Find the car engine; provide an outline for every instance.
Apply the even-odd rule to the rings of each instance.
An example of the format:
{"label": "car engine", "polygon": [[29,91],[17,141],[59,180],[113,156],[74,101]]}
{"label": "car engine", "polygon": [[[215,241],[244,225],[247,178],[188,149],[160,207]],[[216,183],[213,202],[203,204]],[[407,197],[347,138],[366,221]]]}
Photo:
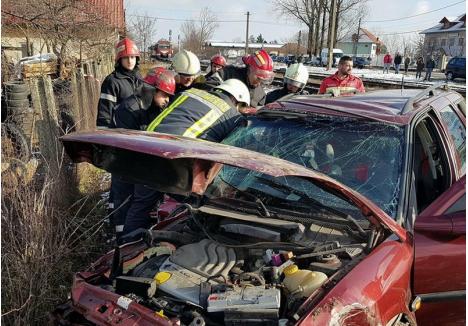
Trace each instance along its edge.
{"label": "car engine", "polygon": [[356,222],[347,220],[292,218],[287,219],[267,218],[210,207],[201,207],[183,223],[178,223],[164,231],[150,230],[149,248],[145,250],[145,259],[135,266],[126,267],[121,274],[115,277],[112,290],[157,311],[161,311],[169,318],[177,318],[185,325],[269,325],[294,321],[294,313],[307,298],[330,280],[336,280],[343,276],[344,267],[350,268],[364,253],[375,237],[370,235],[372,231]]}

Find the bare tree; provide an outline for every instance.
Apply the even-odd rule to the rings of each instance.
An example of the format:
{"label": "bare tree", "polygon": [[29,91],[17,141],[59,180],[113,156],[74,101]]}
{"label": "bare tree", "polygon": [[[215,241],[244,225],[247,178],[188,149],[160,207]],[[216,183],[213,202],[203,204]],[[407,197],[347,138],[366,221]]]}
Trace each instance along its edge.
{"label": "bare tree", "polygon": [[150,45],[155,41],[154,36],[156,32],[156,19],[149,17],[146,12],[142,17],[138,15],[132,20],[130,28],[130,32],[132,35],[135,42],[138,47],[143,53],[143,61],[146,61],[146,54]]}
{"label": "bare tree", "polygon": [[104,46],[107,48],[115,41],[112,39],[113,29],[105,24],[105,17],[97,10],[84,1],[80,0],[45,0],[25,1],[5,0],[2,4],[2,17],[3,23],[7,20],[9,28],[21,31],[26,40],[28,49],[30,49],[29,42],[31,38],[38,38],[42,39],[48,50],[53,52],[57,57],[60,75],[63,76],[65,69],[65,64],[71,57],[77,55],[70,52],[79,46],[79,54],[81,59],[82,44],[86,44],[86,48]]}
{"label": "bare tree", "polygon": [[204,7],[201,11],[198,20],[192,20],[186,21],[182,24],[181,28],[182,38],[183,47],[199,55],[203,54],[204,47],[206,42],[212,37],[215,31],[218,27],[217,19],[215,15],[210,11],[208,7]]}

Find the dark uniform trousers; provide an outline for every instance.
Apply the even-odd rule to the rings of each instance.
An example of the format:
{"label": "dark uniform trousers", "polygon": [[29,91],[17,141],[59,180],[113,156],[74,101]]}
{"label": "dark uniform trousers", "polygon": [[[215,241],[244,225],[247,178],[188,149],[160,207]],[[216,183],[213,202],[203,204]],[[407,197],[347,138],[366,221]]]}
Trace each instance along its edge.
{"label": "dark uniform trousers", "polygon": [[[243,121],[242,116],[238,113],[229,97],[220,92],[209,92],[194,88],[192,88],[177,95],[171,105],[164,110],[160,115],[149,124],[147,131],[154,131],[158,132],[184,136],[192,138],[200,138],[215,142],[220,142],[238,125]],[[124,235],[139,228],[148,228],[150,224],[150,219],[149,214],[158,201],[162,200],[164,194],[143,185],[135,185],[135,189],[132,204],[128,211],[125,222]]]}

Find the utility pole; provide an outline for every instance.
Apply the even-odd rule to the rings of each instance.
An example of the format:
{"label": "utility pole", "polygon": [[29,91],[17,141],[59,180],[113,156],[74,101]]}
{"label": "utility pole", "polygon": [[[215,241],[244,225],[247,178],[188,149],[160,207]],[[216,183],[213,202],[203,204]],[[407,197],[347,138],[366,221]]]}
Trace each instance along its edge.
{"label": "utility pole", "polygon": [[359,20],[357,33],[355,39],[353,40],[354,42],[354,46],[353,57],[356,58],[358,49],[360,36],[360,32],[361,18]]}
{"label": "utility pole", "polygon": [[180,35],[179,33],[177,38],[178,42],[178,52],[180,52]]}
{"label": "utility pole", "polygon": [[300,57],[299,56],[300,45],[301,39],[301,29],[298,34],[297,46],[296,51],[296,58]]}
{"label": "utility pole", "polygon": [[334,38],[336,25],[337,13],[336,14],[337,8],[337,0],[331,0],[331,7],[330,14],[329,18],[331,23],[330,26],[329,36],[328,43],[328,55],[327,70],[331,70],[333,63],[333,52]]}
{"label": "utility pole", "polygon": [[247,14],[246,27],[246,32],[245,49],[245,55],[248,55],[249,41],[249,19],[250,13],[248,10]]}

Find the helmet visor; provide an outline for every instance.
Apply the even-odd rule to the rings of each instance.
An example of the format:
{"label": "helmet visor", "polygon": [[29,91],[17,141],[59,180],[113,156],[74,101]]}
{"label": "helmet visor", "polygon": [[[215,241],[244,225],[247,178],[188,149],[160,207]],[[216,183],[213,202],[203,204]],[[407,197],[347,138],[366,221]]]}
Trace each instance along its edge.
{"label": "helmet visor", "polygon": [[300,89],[302,89],[305,85],[305,84],[291,79],[289,78],[284,78],[284,82],[287,84],[297,87]]}
{"label": "helmet visor", "polygon": [[251,71],[252,73],[256,78],[260,80],[260,82],[264,85],[270,85],[273,80],[275,75],[273,71],[271,71],[255,68],[257,67],[250,66]]}

